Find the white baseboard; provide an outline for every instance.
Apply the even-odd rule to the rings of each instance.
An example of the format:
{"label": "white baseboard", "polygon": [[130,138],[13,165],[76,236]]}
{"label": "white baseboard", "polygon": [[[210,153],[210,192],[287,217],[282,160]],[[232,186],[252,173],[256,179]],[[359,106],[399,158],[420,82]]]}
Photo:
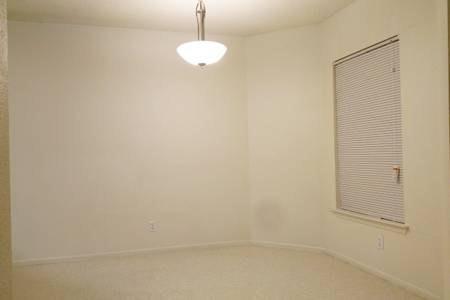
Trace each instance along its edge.
{"label": "white baseboard", "polygon": [[383,279],[390,282],[395,285],[401,287],[410,292],[426,299],[433,300],[440,300],[441,298],[433,293],[408,282],[391,275],[346,256],[330,250],[321,247],[317,247],[305,245],[292,244],[286,243],[281,243],[262,241],[251,241],[251,244],[257,246],[268,247],[297,250],[302,251],[309,251],[327,254],[335,258],[350,264],[353,266],[373,275]]}
{"label": "white baseboard", "polygon": [[289,249],[303,251],[307,251],[319,253],[324,253],[325,249],[321,247],[312,246],[295,244],[285,243],[281,243],[265,241],[251,241],[250,243],[255,246],[265,247],[276,248]]}
{"label": "white baseboard", "polygon": [[351,258],[333,251],[325,249],[323,252],[335,258],[348,263],[355,267],[385,280],[397,286],[401,287],[410,292],[426,299],[433,300],[439,300],[442,298],[429,291],[419,287],[413,284],[398,278],[382,271],[370,266]]}
{"label": "white baseboard", "polygon": [[252,241],[244,240],[242,241],[230,241],[196,244],[176,246],[161,247],[145,249],[131,250],[123,251],[81,255],[61,257],[56,257],[14,261],[14,266],[24,266],[45,264],[60,263],[87,260],[97,258],[106,257],[127,256],[152,253],[190,249],[217,248],[221,247],[244,246],[254,246],[275,248],[288,249],[300,251],[306,251],[318,253],[323,253],[348,263],[358,268],[392,283],[424,298],[432,300],[438,300],[442,298],[429,291],[421,288],[411,283],[405,281],[351,258],[333,251],[320,247],[285,243],[281,243],[265,241]]}
{"label": "white baseboard", "polygon": [[70,262],[87,260],[97,258],[129,256],[143,254],[147,254],[161,252],[191,249],[214,248],[238,246],[247,246],[251,245],[250,241],[244,240],[242,241],[228,241],[207,243],[197,244],[192,244],[175,246],[159,247],[143,249],[119,251],[115,252],[108,252],[92,254],[87,254],[71,256],[42,258],[22,260],[17,260],[13,262],[13,265],[18,267],[23,266],[37,265],[59,263],[63,263]]}

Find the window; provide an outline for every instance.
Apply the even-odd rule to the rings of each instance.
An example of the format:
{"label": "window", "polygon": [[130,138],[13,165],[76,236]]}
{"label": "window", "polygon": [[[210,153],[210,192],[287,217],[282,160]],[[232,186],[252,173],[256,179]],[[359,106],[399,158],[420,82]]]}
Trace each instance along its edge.
{"label": "window", "polygon": [[402,150],[402,133],[400,79],[399,39],[395,37],[334,62],[335,84],[336,150],[337,205],[339,209],[400,223],[404,223]]}

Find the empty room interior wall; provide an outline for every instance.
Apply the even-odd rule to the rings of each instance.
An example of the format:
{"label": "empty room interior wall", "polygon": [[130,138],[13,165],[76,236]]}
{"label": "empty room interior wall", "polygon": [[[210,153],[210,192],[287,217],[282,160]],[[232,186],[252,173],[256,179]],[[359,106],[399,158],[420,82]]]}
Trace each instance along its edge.
{"label": "empty room interior wall", "polygon": [[[329,212],[335,206],[334,171],[330,169],[328,175],[324,174],[325,187],[328,191],[323,211],[325,231],[325,247],[331,251],[355,260],[376,270],[403,281],[431,296],[441,297],[443,293],[443,266],[442,247],[443,209],[448,196],[448,100],[442,91],[441,71],[444,66],[441,59],[440,10],[440,0],[400,0],[396,1],[384,0],[375,1],[367,0],[358,0],[332,17],[322,24],[324,57],[323,64],[325,97],[329,104],[322,118],[328,125],[329,130],[326,136],[333,137],[333,78],[332,65],[333,61],[353,52],[390,37],[399,34],[400,39],[401,83],[403,124],[404,192],[406,222],[410,225],[410,231],[405,235],[348,220]],[[330,151],[327,161],[330,165],[334,165],[333,139],[330,138],[327,147]],[[384,235],[385,249],[381,251],[376,249],[376,239],[379,234]]]}
{"label": "empty room interior wall", "polygon": [[[440,297],[443,293],[443,266],[442,247],[443,209],[448,193],[448,100],[442,93],[442,62],[438,54],[441,48],[439,30],[442,20],[438,15],[441,8],[439,0],[389,1],[358,0],[318,25],[287,30],[251,37],[247,40],[247,73],[248,95],[250,197],[252,210],[252,239],[261,241],[323,247],[329,252],[354,261],[430,297]],[[331,212],[335,207],[334,130],[333,61],[397,34],[400,36],[404,156],[406,219],[411,231],[405,235],[338,216]],[[381,233],[385,238],[385,250],[377,250],[376,240]]]}
{"label": "empty room interior wall", "polygon": [[[11,27],[11,103],[13,227],[15,260],[23,260],[234,240],[249,240],[319,247],[354,260],[431,296],[443,294],[442,211],[448,176],[448,121],[448,101],[439,93],[441,60],[434,55],[439,49],[439,0],[358,0],[321,24],[263,34],[247,38],[223,38],[230,50],[223,62],[201,71],[182,62],[173,51],[179,43],[193,38],[188,34],[80,26],[12,22]],[[406,219],[412,229],[405,235],[342,218],[330,212],[335,206],[333,87],[332,64],[334,60],[396,34],[400,34],[404,151]],[[376,250],[376,237],[384,234],[385,250]],[[156,232],[149,232],[148,223],[156,220]]]}
{"label": "empty room interior wall", "polygon": [[324,196],[321,169],[330,167],[323,164],[327,157],[327,128],[323,126],[322,112],[327,110],[326,104],[321,97],[320,44],[320,33],[317,26],[309,26],[301,28],[281,31],[250,37],[247,41],[247,65],[249,149],[250,198],[252,214],[252,239],[259,242],[270,242],[314,246],[322,245],[321,235],[320,208],[321,200]]}
{"label": "empty room interior wall", "polygon": [[[449,144],[450,142],[450,100],[449,96],[450,92],[450,21],[449,23],[450,15],[450,6],[448,0],[441,0],[439,9],[441,17],[441,32],[442,36],[443,59],[447,68],[443,72],[443,82],[444,88],[443,92],[446,97],[449,104],[449,120],[448,124],[449,132]],[[445,221],[444,226],[444,235],[446,232],[446,237],[444,241],[444,264],[445,268],[444,273],[444,281],[445,295],[444,299],[450,300],[450,184],[447,191],[448,192],[446,209],[444,211],[444,215]],[[450,173],[450,160],[449,158],[448,169]]]}
{"label": "empty room interior wall", "polygon": [[[14,260],[18,261],[135,250],[180,245],[188,245],[249,239],[247,188],[247,116],[243,42],[242,38],[216,37],[229,45],[229,52],[222,62],[203,70],[184,63],[175,50],[180,43],[194,38],[193,34],[71,25],[10,22],[10,72],[13,223]],[[151,232],[150,221],[156,222],[156,232]]]}
{"label": "empty room interior wall", "polygon": [[9,147],[8,138],[9,134],[8,125],[8,59],[7,34],[6,25],[7,21],[6,16],[6,0],[0,0],[0,299],[10,299],[11,295],[11,243],[10,208],[9,185],[10,187],[9,176]]}

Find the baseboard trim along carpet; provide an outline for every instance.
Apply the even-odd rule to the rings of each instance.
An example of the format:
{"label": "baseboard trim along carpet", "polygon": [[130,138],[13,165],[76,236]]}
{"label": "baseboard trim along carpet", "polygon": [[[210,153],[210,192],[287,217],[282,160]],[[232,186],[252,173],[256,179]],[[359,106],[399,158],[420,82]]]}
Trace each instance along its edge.
{"label": "baseboard trim along carpet", "polygon": [[145,249],[132,250],[94,254],[89,254],[73,256],[47,258],[41,259],[19,260],[14,262],[14,266],[24,266],[46,264],[70,262],[86,260],[104,257],[115,257],[135,255],[178,250],[212,248],[239,246],[252,246],[276,248],[287,249],[298,251],[306,251],[325,254],[350,264],[362,270],[392,283],[413,293],[430,300],[440,300],[440,297],[429,291],[377,269],[351,258],[336,252],[321,247],[295,244],[264,241],[244,241],[230,241],[196,244],[175,246],[161,247]]}
{"label": "baseboard trim along carpet", "polygon": [[365,264],[356,260],[346,256],[330,250],[326,250],[323,252],[340,260],[348,263],[355,267],[385,280],[397,286],[401,287],[410,292],[427,299],[432,300],[439,300],[442,298],[435,294],[425,289],[419,287],[413,284],[398,278],[382,271]]}
{"label": "baseboard trim along carpet", "polygon": [[319,253],[324,253],[326,252],[324,248],[320,247],[303,245],[294,244],[286,243],[280,243],[265,241],[251,241],[250,243],[255,246],[274,248],[278,248],[295,250],[302,251],[307,251]]}
{"label": "baseboard trim along carpet", "polygon": [[71,256],[57,257],[44,258],[23,260],[18,260],[13,262],[14,266],[24,266],[37,265],[57,263],[62,263],[86,260],[105,257],[113,257],[128,256],[152,253],[170,251],[182,250],[191,249],[214,248],[237,246],[248,246],[252,244],[248,241],[225,241],[223,242],[217,242],[197,244],[180,245],[176,246],[159,247],[142,249],[111,252],[98,253],[94,254],[87,254]]}
{"label": "baseboard trim along carpet", "polygon": [[295,250],[302,251],[308,251],[327,254],[335,258],[350,264],[353,266],[373,275],[383,279],[410,292],[422,297],[432,300],[439,300],[442,298],[429,291],[419,287],[413,284],[403,280],[377,269],[351,258],[333,251],[320,247],[304,245],[284,243],[271,242],[265,241],[252,241],[251,244],[257,246],[279,248]]}

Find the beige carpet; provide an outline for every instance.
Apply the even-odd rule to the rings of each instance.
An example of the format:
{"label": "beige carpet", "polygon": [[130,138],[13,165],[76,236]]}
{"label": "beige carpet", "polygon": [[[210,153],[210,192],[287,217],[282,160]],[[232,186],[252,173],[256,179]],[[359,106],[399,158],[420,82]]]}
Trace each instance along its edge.
{"label": "beige carpet", "polygon": [[329,256],[317,253],[259,247],[242,247],[217,248],[173,251],[124,257],[100,258],[77,262],[21,267],[16,267],[14,271],[14,300],[31,300],[100,299],[104,300],[203,299],[277,299],[301,299],[382,300],[386,299],[399,300],[416,300],[421,299],[383,280],[362,271]]}

